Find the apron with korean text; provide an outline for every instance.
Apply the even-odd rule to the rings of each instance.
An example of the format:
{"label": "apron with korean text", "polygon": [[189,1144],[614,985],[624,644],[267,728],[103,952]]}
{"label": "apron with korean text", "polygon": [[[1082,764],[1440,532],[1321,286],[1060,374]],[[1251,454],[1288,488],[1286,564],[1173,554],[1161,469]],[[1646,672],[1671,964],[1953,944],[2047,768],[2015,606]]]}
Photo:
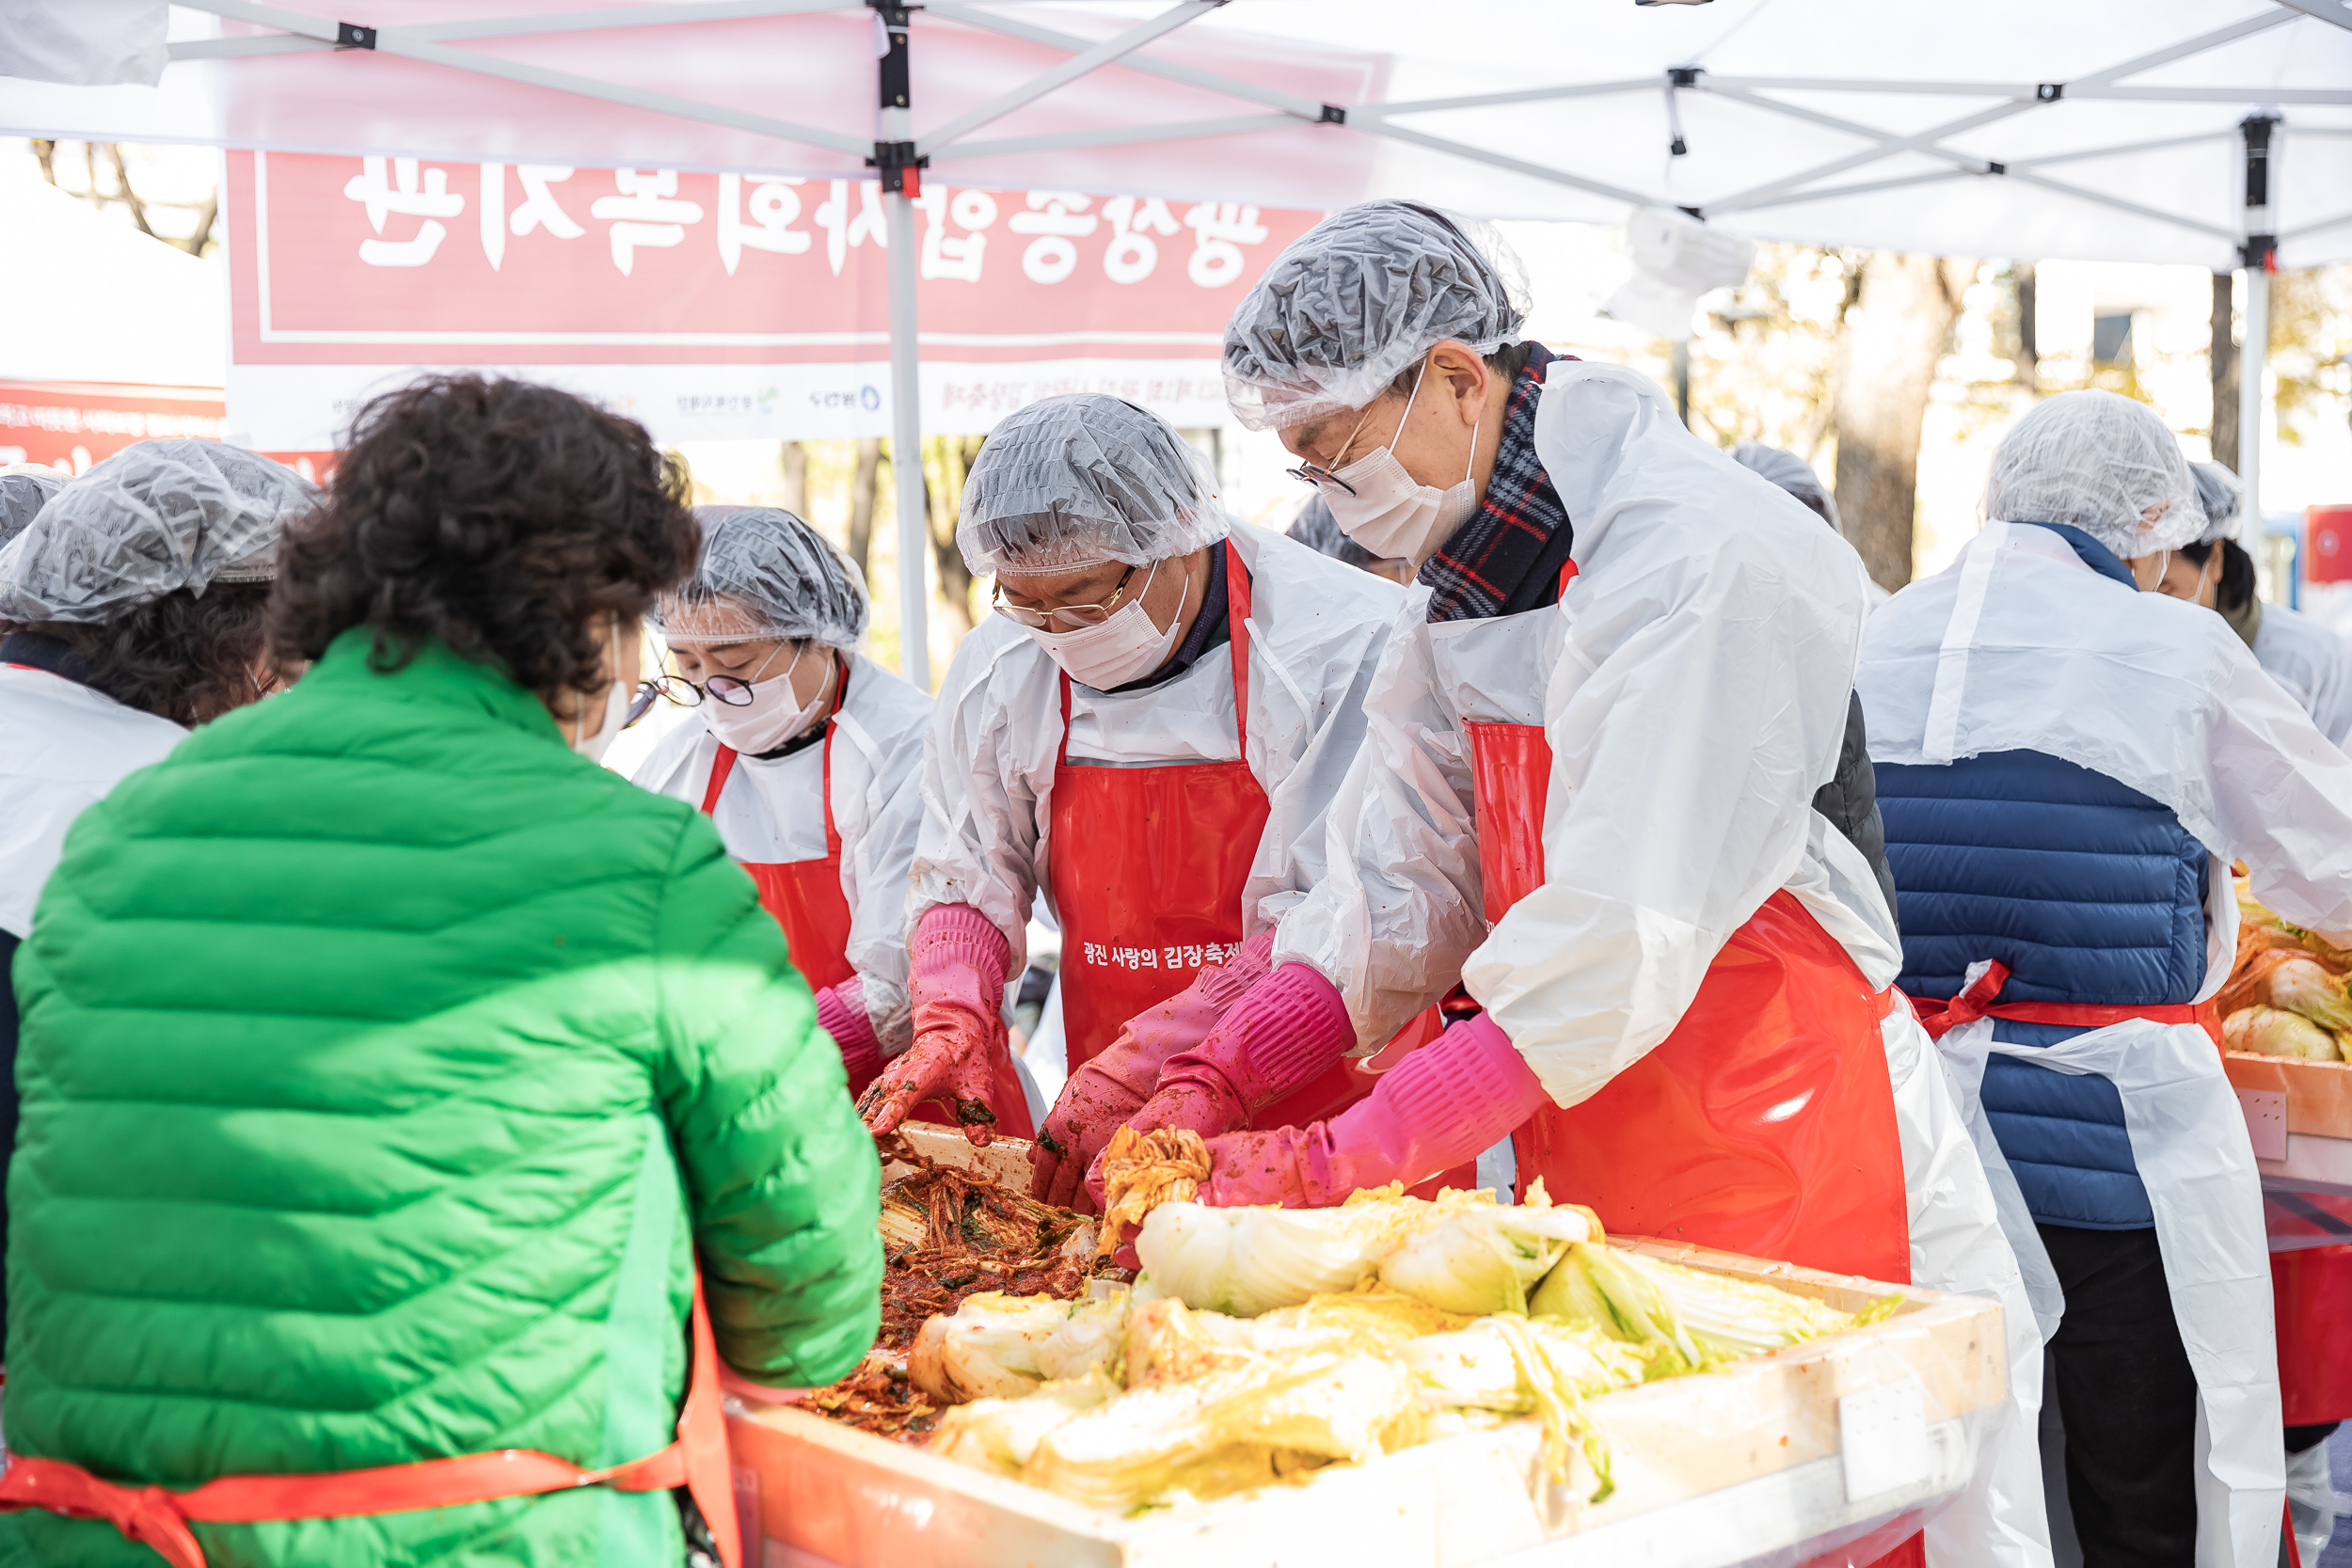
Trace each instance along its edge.
{"label": "apron with korean text", "polygon": [[[1202,964],[1230,960],[1245,941],[1243,895],[1269,814],[1269,800],[1247,762],[1250,583],[1231,540],[1224,545],[1238,758],[1231,761],[1127,767],[1072,764],[1068,756],[1072,683],[1059,677],[1063,736],[1052,791],[1049,873],[1062,932],[1061,1001],[1071,1072],[1113,1043],[1128,1021],[1187,988]],[[1251,1117],[1254,1127],[1295,1125],[1328,1117],[1369,1093],[1375,1079],[1360,1068],[1343,1061]]]}

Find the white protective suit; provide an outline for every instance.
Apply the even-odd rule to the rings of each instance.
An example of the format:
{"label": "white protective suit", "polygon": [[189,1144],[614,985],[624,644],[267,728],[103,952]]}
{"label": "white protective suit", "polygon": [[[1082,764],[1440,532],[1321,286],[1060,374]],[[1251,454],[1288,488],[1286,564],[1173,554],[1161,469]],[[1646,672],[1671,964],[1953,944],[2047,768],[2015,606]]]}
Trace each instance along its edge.
{"label": "white protective suit", "polygon": [[[1325,814],[1363,737],[1364,698],[1403,591],[1272,532],[1235,523],[1230,535],[1250,575],[1248,765],[1271,806],[1243,898],[1246,934],[1279,920],[1325,873]],[[922,829],[906,913],[908,931],[935,904],[974,905],[1007,937],[1015,975],[1025,966],[1028,914],[1041,889],[1052,902],[1048,866],[1052,789],[1061,737],[1059,670],[1023,627],[993,615],[965,638],[946,673],[925,754]],[[1141,691],[1112,695],[1072,685],[1071,762],[1115,766],[1232,761],[1239,752],[1230,653],[1221,643],[1175,679]]]}
{"label": "white protective suit", "polygon": [[2289,692],[2330,742],[2343,749],[2352,737],[2352,641],[2288,607],[2265,603],[2250,651],[2262,669]]}
{"label": "white protective suit", "polygon": [[[1557,608],[1490,619],[1428,624],[1426,589],[1410,590],[1369,699],[1370,741],[1331,812],[1331,874],[1280,927],[1273,958],[1311,963],[1343,993],[1365,1053],[1462,977],[1563,1106],[1582,1101],[1673,1031],[1724,942],[1776,891],[1787,887],[1881,989],[1901,969],[1893,920],[1866,859],[1810,803],[1837,764],[1867,602],[1865,575],[1851,548],[1804,505],[1687,433],[1653,381],[1617,366],[1552,360],[1535,421],[1536,450],[1573,522],[1578,573]],[[1971,1491],[1931,1521],[1930,1548],[1938,1567],[2050,1560],[2033,1435],[2041,1384],[2040,1339],[1989,1186],[1924,1031],[1898,1006],[1883,1025],[1905,1169],[1915,1283],[1997,1296],[2004,1306],[2014,1398],[1990,1428]],[[1488,929],[1484,914],[1467,722],[1541,723],[1554,758],[1544,827],[1546,881]]]}
{"label": "white protective suit", "polygon": [[[885,1055],[895,1055],[912,1043],[904,899],[921,816],[920,765],[932,700],[863,655],[844,655],[850,666],[848,690],[832,733],[831,804],[842,848],[840,881],[852,919],[846,953],[861,981],[869,1021]],[[769,863],[821,859],[827,850],[819,792],[825,766],[823,745],[811,745],[771,762],[739,756],[712,813],[727,854],[739,862]],[[637,784],[700,807],[720,744],[705,724],[691,720],[675,728],[633,776]]]}
{"label": "white protective suit", "polygon": [[28,935],[39,893],[60,858],[65,834],[80,814],[132,771],[161,760],[188,734],[181,726],[45,670],[0,664],[0,930],[21,938]]}
{"label": "white protective suit", "polygon": [[[2246,861],[2256,895],[2288,918],[2344,940],[2352,938],[2352,760],[2328,744],[2218,616],[2187,603],[2106,585],[2062,538],[2044,527],[1991,522],[1947,570],[1906,588],[1870,620],[1858,678],[1875,762],[1938,765],[1983,753],[2029,749],[2092,769],[2162,802],[2216,855],[2208,910],[2208,967],[2200,1000],[2223,985],[2235,957],[2235,915],[2227,862]],[[2002,1049],[2058,1070],[2097,1070],[2120,1083],[2134,1155],[2150,1192],[2169,1289],[2201,1393],[2200,1563],[2268,1568],[2280,1526],[2282,1479],[2272,1309],[2259,1185],[2247,1132],[2210,1041],[2197,1025],[2136,1021],[2092,1031],[2045,1051],[1994,1044],[1987,1022],[1959,1027],[1939,1041],[1972,1110],[1985,1051]],[[2021,1203],[2011,1212],[2019,1252],[2039,1251]],[[2140,1062],[2185,1064],[2169,1078],[2139,1085]]]}

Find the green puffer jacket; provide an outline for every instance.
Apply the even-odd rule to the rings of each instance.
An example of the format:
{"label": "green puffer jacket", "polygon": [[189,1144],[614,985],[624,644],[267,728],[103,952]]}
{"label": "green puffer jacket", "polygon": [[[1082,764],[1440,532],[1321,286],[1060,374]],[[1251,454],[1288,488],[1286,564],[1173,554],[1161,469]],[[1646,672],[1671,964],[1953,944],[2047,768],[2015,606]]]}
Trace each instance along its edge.
{"label": "green puffer jacket", "polygon": [[[17,961],[22,1125],[8,1180],[7,1447],[125,1481],[183,1488],[222,1474],[343,1470],[517,1446],[596,1466],[650,1454],[671,1441],[686,1371],[691,1280],[699,1251],[723,1358],[757,1381],[816,1386],[850,1370],[879,1326],[878,1161],[778,928],[703,817],[574,755],[532,694],[435,643],[394,674],[370,670],[366,630],[346,633],[294,689],[206,726],[76,822]],[[196,1527],[214,1568],[253,1564],[681,1564],[685,1549],[674,1496],[590,1489],[535,1498],[313,1523]],[[106,1524],[24,1511],[0,1516],[0,1564],[157,1564]]]}

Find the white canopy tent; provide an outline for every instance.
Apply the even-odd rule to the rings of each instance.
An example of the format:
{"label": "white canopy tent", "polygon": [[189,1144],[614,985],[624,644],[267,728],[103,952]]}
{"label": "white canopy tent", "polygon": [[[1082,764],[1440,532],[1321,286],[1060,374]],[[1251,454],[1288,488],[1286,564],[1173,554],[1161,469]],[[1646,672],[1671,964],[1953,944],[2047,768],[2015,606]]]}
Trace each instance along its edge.
{"label": "white canopy tent", "polygon": [[1674,206],[1769,237],[1940,253],[2173,261],[2248,270],[2244,430],[2259,430],[2266,268],[2352,258],[2352,5],[2344,0],[1985,0],[1967,8],[1889,8],[1864,0],[1722,0],[1696,6],[1511,0],[1466,8],[1351,0],[1180,0],[1175,5],[772,0],[585,5],[580,0],[350,0],[364,21],[241,0],[0,0],[0,131],[51,137],[200,142],[262,150],[880,178],[887,191],[903,654],[909,676],[927,686],[912,194],[927,166],[990,186],[1097,190],[1301,208],[1406,195],[1484,215],[1616,222],[1638,205]]}

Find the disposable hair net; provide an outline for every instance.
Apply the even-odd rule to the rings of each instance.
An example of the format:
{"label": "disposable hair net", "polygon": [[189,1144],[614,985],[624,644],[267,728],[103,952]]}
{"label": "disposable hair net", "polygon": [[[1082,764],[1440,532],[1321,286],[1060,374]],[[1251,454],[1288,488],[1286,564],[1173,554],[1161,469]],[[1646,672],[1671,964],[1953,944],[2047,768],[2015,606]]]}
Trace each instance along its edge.
{"label": "disposable hair net", "polygon": [[1350,565],[1364,567],[1376,559],[1370,551],[1343,532],[1320,495],[1311,496],[1286,531],[1286,536],[1326,556]]}
{"label": "disposable hair net", "polygon": [[1075,571],[1115,561],[1136,566],[1186,554],[1224,538],[1231,530],[1204,460],[1164,420],[1121,399],[1084,392],[1044,399],[1009,416],[988,436],[965,479],[957,540],[967,564],[977,576],[993,572],[1015,576]]}
{"label": "disposable hair net", "polygon": [[846,650],[856,647],[868,623],[869,605],[861,572],[806,521],[781,508],[758,506],[707,506],[694,509],[704,533],[696,570],[685,583],[662,596],[649,620],[670,645],[711,645],[773,639],[813,641]]}
{"label": "disposable hair net", "polygon": [[2216,462],[2194,462],[2189,464],[2199,499],[2208,521],[2200,542],[2212,543],[2239,537],[2243,494],[2239,480],[2227,467]]}
{"label": "disposable hair net", "polygon": [[0,469],[0,546],[4,546],[27,528],[45,502],[66,483],[66,476],[54,469],[41,466],[21,465]]}
{"label": "disposable hair net", "polygon": [[215,441],[164,438],[131,445],[59,488],[25,531],[0,551],[0,619],[95,624],[118,609],[139,606],[183,589],[199,594],[213,582],[264,581],[274,577],[277,547],[286,527],[316,507],[324,495],[317,487],[271,459]]}
{"label": "disposable hair net", "polygon": [[1420,203],[1386,199],[1347,208],[1314,227],[1283,250],[1236,309],[1226,329],[1222,356],[1228,401],[1240,422],[1253,430],[1283,427],[1368,404],[1435,344],[1454,339],[1483,356],[1519,338],[1530,303],[1524,269],[1506,243],[1492,229]]}
{"label": "disposable hair net", "polygon": [[1728,453],[1732,459],[1807,504],[1836,529],[1839,524],[1835,500],[1812,466],[1792,452],[1754,440],[1737,444]]}
{"label": "disposable hair net", "polygon": [[1985,495],[1984,514],[1993,520],[2069,524],[2079,528],[2124,560],[2132,560],[2196,542],[2205,531],[2205,518],[2188,466],[2173,435],[2149,406],[2116,393],[2089,390],[2062,393],[2040,403],[2010,429],[1994,454]]}

